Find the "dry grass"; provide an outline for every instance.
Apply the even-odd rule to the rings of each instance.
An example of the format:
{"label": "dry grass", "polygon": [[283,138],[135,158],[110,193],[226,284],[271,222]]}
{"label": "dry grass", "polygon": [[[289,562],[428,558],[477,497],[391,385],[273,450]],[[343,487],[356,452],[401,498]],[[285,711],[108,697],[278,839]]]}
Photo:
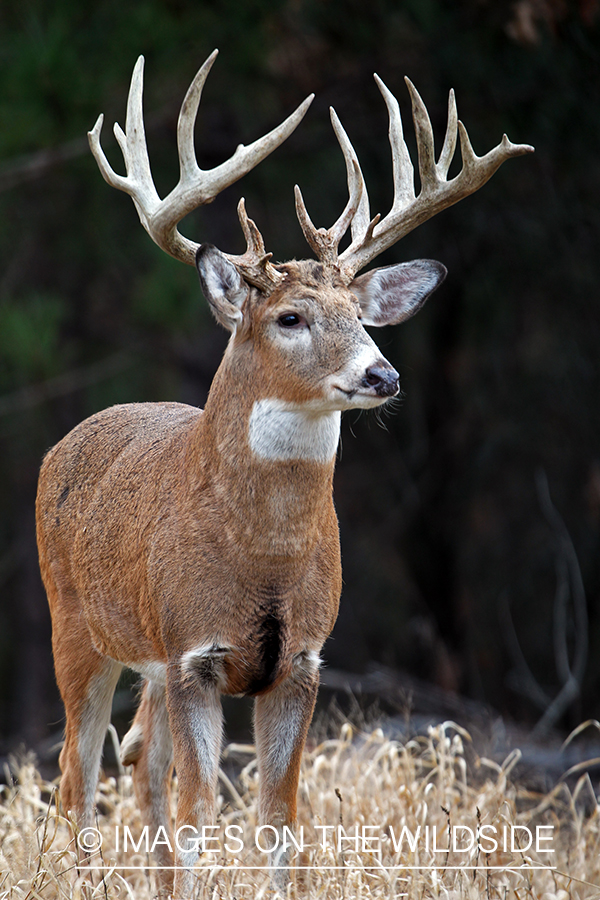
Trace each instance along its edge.
{"label": "dry grass", "polygon": [[[299,825],[304,827],[304,850],[295,857],[289,896],[346,900],[361,898],[480,898],[558,900],[600,898],[599,806],[587,773],[570,788],[562,781],[546,796],[529,792],[511,781],[511,771],[518,758],[517,750],[500,766],[473,753],[468,734],[450,722],[429,730],[428,736],[404,744],[386,739],[380,730],[358,736],[345,724],[336,740],[326,740],[305,754],[299,797]],[[143,833],[129,774],[103,780],[99,787],[97,825],[103,836],[102,850],[91,859],[97,871],[85,871],[72,824],[56,812],[54,787],[42,780],[31,759],[19,764],[14,785],[3,788],[0,811],[0,900],[23,898],[150,898],[156,894],[151,861],[143,848],[125,853],[115,847],[115,831],[127,825],[136,839]],[[248,753],[235,787],[223,773],[220,783],[219,829],[238,824],[244,832],[244,852],[207,854],[198,865],[199,895],[214,898],[259,898],[270,894],[268,872],[243,867],[265,866],[266,858],[255,846],[257,774],[252,748],[234,748],[226,753]],[[504,826],[552,826],[554,830],[545,832],[554,854],[525,850],[486,852],[432,852],[432,828],[437,827],[437,848],[446,847],[449,827],[461,825],[473,829],[495,825],[501,840]],[[349,837],[363,826],[374,826],[368,834],[380,838],[378,854],[348,841],[339,849],[330,828],[326,847],[321,846],[322,831],[315,826],[337,826],[341,823]],[[403,825],[414,835],[422,827],[413,853],[406,843],[396,852],[392,836],[398,841]],[[429,827],[429,848],[425,839],[425,826]]]}

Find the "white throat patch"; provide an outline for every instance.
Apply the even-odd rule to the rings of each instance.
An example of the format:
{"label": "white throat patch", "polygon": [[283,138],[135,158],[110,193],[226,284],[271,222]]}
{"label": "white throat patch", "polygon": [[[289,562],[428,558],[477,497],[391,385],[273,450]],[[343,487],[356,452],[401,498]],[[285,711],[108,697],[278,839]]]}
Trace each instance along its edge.
{"label": "white throat patch", "polygon": [[289,403],[276,399],[264,399],[254,403],[250,417],[248,438],[251,449],[259,458],[276,461],[284,461],[298,459],[315,461],[323,463],[330,462],[336,454],[340,433],[341,414],[338,410],[323,412],[312,409],[307,405]]}

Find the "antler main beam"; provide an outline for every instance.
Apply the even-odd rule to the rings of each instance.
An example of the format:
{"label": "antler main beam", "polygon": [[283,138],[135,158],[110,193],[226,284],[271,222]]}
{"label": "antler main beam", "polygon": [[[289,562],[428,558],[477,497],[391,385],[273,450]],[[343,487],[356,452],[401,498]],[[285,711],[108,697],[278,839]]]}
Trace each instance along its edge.
{"label": "antler main beam", "polygon": [[[475,155],[464,125],[458,119],[454,92],[450,90],[447,129],[439,161],[435,162],[433,131],[427,109],[412,82],[405,78],[411,98],[413,118],[417,141],[418,162],[421,187],[419,194],[415,193],[413,165],[404,138],[398,101],[376,74],[375,79],[386,103],[389,116],[389,139],[392,152],[394,192],[392,208],[383,221],[379,215],[371,219],[367,192],[356,153],[335,112],[331,109],[332,124],[342,150],[346,164],[350,201],[340,219],[328,230],[315,228],[308,215],[300,191],[296,185],[296,202],[298,217],[305,236],[321,261],[338,266],[343,277],[350,283],[356,273],[381,253],[428,219],[479,189],[507,159],[534,151],[530,145],[512,144],[505,134],[500,144],[482,157]],[[463,167],[457,176],[447,181],[448,172],[459,136]],[[341,229],[345,223],[345,229],[351,224],[352,241],[349,247],[338,257],[337,249],[343,233]]]}
{"label": "antler main beam", "polygon": [[[177,226],[186,215],[200,206],[211,202],[218,194],[252,169],[275,149],[293,132],[304,116],[314,97],[310,95],[283,123],[248,146],[239,145],[231,158],[211,170],[202,170],[197,163],[194,146],[194,127],[204,84],[217,55],[216,49],[200,68],[188,90],[179,113],[177,134],[180,168],[179,184],[164,199],[160,199],[152,178],[144,128],[142,102],[144,57],[140,56],[134,68],[128,99],[125,133],[117,123],[113,129],[125,160],[126,176],[119,175],[111,167],[101,146],[100,137],[103,121],[102,113],[88,136],[91,150],[105,180],[112,186],[129,194],[133,200],[142,224],[154,242],[173,257],[193,266],[198,245],[181,235]],[[261,287],[278,281],[282,277],[269,262],[270,255],[264,253],[264,244],[256,226],[247,217],[242,203],[238,209],[243,230],[249,242],[244,256],[229,256],[239,266],[249,280]]]}

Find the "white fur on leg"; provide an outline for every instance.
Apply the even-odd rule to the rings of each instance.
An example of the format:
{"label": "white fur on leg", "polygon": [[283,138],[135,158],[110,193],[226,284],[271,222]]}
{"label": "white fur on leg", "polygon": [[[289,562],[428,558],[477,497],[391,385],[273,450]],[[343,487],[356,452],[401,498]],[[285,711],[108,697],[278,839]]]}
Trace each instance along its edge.
{"label": "white fur on leg", "polygon": [[266,778],[276,782],[284,776],[299,738],[304,721],[304,709],[297,696],[297,685],[308,680],[312,681],[319,669],[321,661],[317,650],[305,650],[294,656],[292,673],[288,682],[283,684],[280,689],[266,696],[262,701],[271,709],[267,719],[267,729],[263,739],[265,747],[262,762]]}
{"label": "white fur on leg", "polygon": [[[81,718],[78,740],[78,749],[84,785],[85,819],[91,818],[105,736],[110,720],[112,699],[116,685],[122,669],[121,664],[107,658],[102,671],[90,682],[85,706]],[[88,823],[82,822],[82,826]]]}

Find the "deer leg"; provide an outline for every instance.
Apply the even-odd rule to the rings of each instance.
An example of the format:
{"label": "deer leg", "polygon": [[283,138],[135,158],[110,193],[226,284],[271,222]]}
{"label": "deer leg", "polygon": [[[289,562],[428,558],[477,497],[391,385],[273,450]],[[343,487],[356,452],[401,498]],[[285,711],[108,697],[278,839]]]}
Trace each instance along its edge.
{"label": "deer leg", "polygon": [[59,759],[62,775],[60,785],[61,804],[65,813],[72,811],[80,829],[93,825],[93,806],[105,736],[110,720],[112,698],[122,667],[119,663],[100,654],[95,650],[87,632],[82,630],[70,645],[71,653],[61,652],[61,645],[69,641],[69,635],[63,632],[53,637],[56,675],[66,714],[65,740]]}
{"label": "deer leg", "polygon": [[165,687],[153,681],[147,681],[144,686],[141,700],[131,727],[123,739],[121,746],[121,763],[133,766],[133,781],[136,798],[145,824],[149,826],[151,842],[157,840],[154,853],[158,867],[159,897],[167,897],[171,894],[173,885],[173,855],[170,849],[173,845],[170,802],[173,765],[173,748],[166,705]]}
{"label": "deer leg", "polygon": [[214,658],[208,653],[202,655],[202,664],[196,666],[192,664],[170,665],[167,678],[167,705],[173,742],[174,758],[179,787],[175,844],[176,866],[173,895],[176,900],[188,900],[195,895],[195,879],[192,869],[201,851],[202,826],[215,824],[215,800],[223,726],[223,717],[218,686],[218,670],[223,658]]}
{"label": "deer leg", "polygon": [[285,895],[289,875],[287,868],[291,851],[283,837],[283,826],[294,826],[296,819],[297,792],[302,754],[316,699],[319,679],[318,673],[319,661],[316,653],[310,651],[298,654],[294,660],[294,666],[291,676],[275,688],[256,699],[255,708],[255,732],[259,777],[259,818],[261,825],[271,825],[278,829],[280,843],[270,855],[270,863],[274,868],[271,879],[274,887]]}
{"label": "deer leg", "polygon": [[40,566],[47,593],[52,622],[52,642],[56,680],[64,704],[66,717],[64,744],[59,759],[62,775],[60,785],[60,799],[64,813],[72,812],[80,829],[93,825],[93,807],[105,735],[110,719],[112,697],[121,669],[120,664],[98,652],[94,645],[83,616],[81,600],[66,571],[56,559],[52,564],[49,559],[42,529],[38,522],[38,538],[40,553]]}

